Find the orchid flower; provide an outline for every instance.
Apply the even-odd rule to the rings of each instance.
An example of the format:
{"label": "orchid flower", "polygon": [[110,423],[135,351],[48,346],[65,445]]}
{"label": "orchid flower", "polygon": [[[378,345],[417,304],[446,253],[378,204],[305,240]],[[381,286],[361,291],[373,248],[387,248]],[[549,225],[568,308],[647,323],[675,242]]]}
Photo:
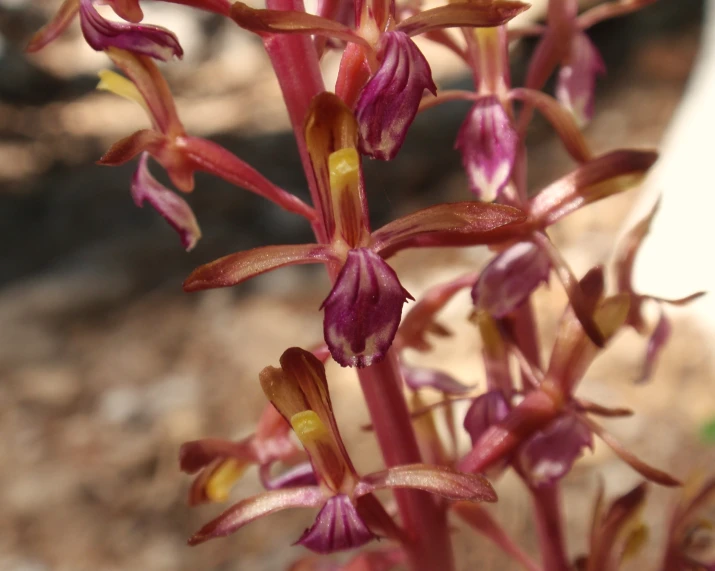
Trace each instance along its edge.
{"label": "orchid flower", "polygon": [[[198,473],[189,492],[189,504],[194,505],[208,501],[215,502],[225,501],[228,497],[231,485],[240,478],[250,465],[258,465],[260,476],[265,489],[275,489],[315,483],[315,477],[309,464],[299,462],[307,458],[302,450],[290,437],[290,426],[270,402],[265,408],[258,423],[255,433],[237,442],[233,442],[214,438],[194,441],[183,444],[180,451],[180,466],[183,471],[190,474]],[[277,462],[294,466],[279,477],[271,478],[271,467]]]}
{"label": "orchid flower", "polygon": [[[272,404],[289,423],[310,458],[317,485],[311,485],[277,489],[240,501],[198,531],[190,540],[191,545],[230,534],[258,518],[283,509],[303,507],[320,509],[316,519],[296,542],[318,553],[329,553],[358,547],[374,539],[380,533],[399,538],[400,533],[372,493],[382,489],[412,488],[432,493],[452,501],[496,501],[496,495],[487,480],[481,476],[461,473],[445,467],[434,467],[422,464],[400,466],[362,476],[358,475],[339,433],[333,413],[324,366],[312,353],[293,347],[282,354],[280,368],[267,367],[260,374],[262,389]],[[208,490],[214,483],[212,479],[223,477],[215,471],[203,483]]]}
{"label": "orchid flower", "polygon": [[561,104],[572,113],[580,127],[591,121],[594,111],[596,77],[605,74],[605,65],[598,51],[586,34],[586,30],[595,24],[604,20],[630,13],[656,1],[654,0],[618,0],[606,2],[578,16],[578,0],[564,0],[549,3],[547,26],[542,30],[537,31],[543,35],[531,60],[526,80],[526,87],[535,90],[541,89],[557,66],[560,66],[557,78],[556,95]]}
{"label": "orchid flower", "polygon": [[398,152],[416,114],[425,89],[436,95],[436,86],[432,79],[429,65],[411,37],[450,27],[489,27],[503,24],[528,7],[520,2],[509,0],[496,0],[487,4],[477,3],[455,3],[423,11],[398,22],[394,2],[386,0],[370,0],[355,2],[355,29],[330,19],[297,11],[256,10],[241,2],[233,3],[230,16],[241,26],[260,35],[299,33],[339,39],[351,43],[344,52],[335,91],[347,104],[353,106],[358,123],[360,152],[381,160],[391,160]]}
{"label": "orchid flower", "polygon": [[333,358],[343,366],[365,367],[383,358],[393,341],[399,325],[403,304],[412,297],[401,285],[396,274],[384,259],[403,249],[457,238],[471,244],[488,243],[512,231],[522,219],[520,211],[511,207],[468,202],[430,207],[392,222],[374,232],[370,231],[358,149],[358,125],[352,113],[338,97],[325,92],[314,100],[306,121],[305,135],[320,193],[320,216],[331,243],[282,246],[268,246],[230,255],[198,268],[185,280],[184,289],[190,291],[235,285],[262,273],[291,264],[325,263],[336,276],[334,286],[321,306],[324,310],[324,336]]}
{"label": "orchid flower", "polygon": [[[139,23],[144,17],[138,0],[64,0],[56,15],[32,37],[27,47],[30,52],[38,51],[53,41],[62,34],[78,14],[83,34],[88,44],[97,51],[103,51],[110,47],[122,49],[167,61],[173,57],[182,58],[183,52],[174,34],[163,28]],[[190,6],[228,16],[230,5],[229,0],[165,0]],[[95,4],[109,5],[118,16],[129,23],[113,22],[102,17],[96,9]]]}
{"label": "orchid flower", "polygon": [[276,186],[248,165],[215,143],[207,140],[187,135],[180,121],[168,86],[155,63],[147,56],[111,47],[105,51],[113,61],[128,77],[109,71],[101,71],[98,89],[109,91],[135,102],[146,110],[151,121],[151,128],[138,131],[114,144],[100,160],[100,164],[115,166],[125,163],[138,155],[142,157],[132,185],[132,193],[137,204],[147,201],[177,230],[186,249],[191,249],[201,235],[198,226],[188,205],[152,178],[147,169],[148,156],[152,157],[165,168],[172,182],[180,190],[187,193],[194,189],[194,171],[208,172],[264,197],[284,208],[312,220],[315,215],[314,210],[295,196]]}
{"label": "orchid flower", "polygon": [[704,480],[694,477],[691,481],[686,483],[679,500],[673,512],[668,525],[666,547],[661,568],[662,571],[710,571],[715,568],[715,557],[712,552],[713,538],[713,527],[712,517],[707,515],[709,509],[712,515],[713,499],[715,495],[715,478],[710,477]]}
{"label": "orchid flower", "polygon": [[[629,415],[629,411],[610,409],[579,401],[573,392],[600,350],[586,333],[573,308],[569,307],[562,317],[548,366],[544,371],[521,355],[522,369],[532,378],[533,386],[527,390],[518,404],[511,402],[511,398],[488,407],[476,404],[487,396],[479,397],[473,406],[474,411],[465,421],[465,426],[472,435],[474,447],[459,463],[460,469],[467,471],[483,471],[491,465],[510,456],[532,485],[550,484],[564,476],[585,447],[592,447],[592,433],[600,437],[618,456],[646,478],[666,486],[678,485],[672,476],[647,465],[623,448],[621,444],[587,415],[588,413],[615,416]],[[603,269],[596,269],[585,276],[580,285],[585,296],[585,303],[593,309],[594,322],[607,340],[611,340],[626,322],[629,310],[629,295],[621,294],[603,298]],[[504,399],[497,393],[492,399]],[[510,408],[504,413],[504,401]]]}
{"label": "orchid flower", "polygon": [[698,292],[679,299],[667,299],[635,293],[632,282],[632,275],[638,250],[649,232],[651,224],[658,210],[657,202],[651,212],[631,229],[625,237],[621,248],[617,253],[615,264],[616,280],[619,291],[630,296],[630,307],[627,321],[630,326],[641,335],[647,335],[649,330],[643,309],[644,305],[649,301],[657,303],[660,307],[660,314],[656,325],[652,329],[647,345],[646,356],[641,373],[638,380],[642,382],[650,379],[654,369],[655,363],[662,349],[669,338],[671,330],[670,323],[662,306],[666,304],[680,306],[692,302],[706,293]]}

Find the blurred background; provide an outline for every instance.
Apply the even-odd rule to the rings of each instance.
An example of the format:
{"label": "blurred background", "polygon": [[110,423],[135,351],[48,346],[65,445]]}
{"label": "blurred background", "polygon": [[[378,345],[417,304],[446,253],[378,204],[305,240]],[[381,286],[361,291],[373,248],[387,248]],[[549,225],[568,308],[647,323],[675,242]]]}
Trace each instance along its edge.
{"label": "blurred background", "polygon": [[[253,524],[235,536],[190,549],[184,540],[219,510],[217,505],[190,510],[184,502],[189,479],[177,470],[176,453],[181,442],[206,436],[239,437],[250,432],[264,402],[256,375],[291,345],[311,346],[321,338],[322,322],[318,308],[329,287],[320,269],[284,269],[234,289],[184,295],[180,283],[194,267],[230,252],[270,243],[298,243],[310,239],[310,228],[259,198],[206,176],[197,176],[197,190],[189,197],[204,234],[194,252],[184,253],[175,234],[152,209],[136,209],[128,192],[133,166],[110,168],[93,165],[110,144],[148,123],[140,107],[94,88],[107,59],[83,44],[77,23],[51,47],[31,57],[22,52],[28,39],[58,8],[55,1],[0,0],[0,497],[0,571],[169,570],[278,570],[302,553],[287,547],[310,521],[311,513],[282,514]],[[284,188],[307,195],[279,91],[257,39],[218,18],[175,5],[145,2],[145,20],[175,30],[185,50],[185,60],[165,66],[187,132],[218,141]],[[646,343],[625,333],[590,371],[581,393],[603,404],[630,406],[637,415],[607,425],[641,457],[681,477],[715,466],[711,420],[715,415],[709,344],[692,315],[675,315],[674,336],[650,385],[634,386]],[[598,86],[597,113],[586,134],[596,153],[619,147],[658,147],[683,95],[699,49],[703,18],[703,0],[661,0],[640,13],[596,26],[590,34],[605,58],[609,74]],[[469,198],[453,142],[468,106],[453,102],[420,115],[399,157],[391,163],[367,162],[366,175],[374,226],[428,204]],[[551,234],[578,274],[610,257],[615,240],[638,196],[635,190],[582,211],[556,226]],[[598,471],[613,495],[635,484],[639,478],[601,445],[565,481],[569,542],[574,557],[583,549]],[[483,383],[465,293],[446,308],[444,319],[459,337],[414,360],[450,371],[466,382]],[[399,256],[393,263],[407,289],[416,297],[430,285],[479,267],[489,256],[482,248],[457,252],[417,252]],[[328,367],[338,419],[362,472],[380,465],[371,437],[359,431],[368,414],[357,406],[359,389],[351,372]],[[537,119],[529,135],[530,186],[534,191],[574,166],[548,127]],[[509,478],[499,483],[498,517],[530,551],[535,545],[530,521],[524,515],[528,500]],[[510,564],[488,545],[457,528],[456,540],[469,568],[510,569]],[[469,79],[442,49],[424,44],[440,87],[469,87]],[[536,296],[545,340],[550,339],[565,300],[557,284]],[[676,493],[653,489],[649,509],[655,544]],[[522,42],[513,53],[515,84],[519,84],[534,43]],[[250,471],[234,492],[239,498],[259,490]],[[647,570],[658,550],[648,548],[638,566]],[[537,21],[544,13],[539,1],[526,17]],[[327,76],[335,75],[337,59],[325,60]]]}

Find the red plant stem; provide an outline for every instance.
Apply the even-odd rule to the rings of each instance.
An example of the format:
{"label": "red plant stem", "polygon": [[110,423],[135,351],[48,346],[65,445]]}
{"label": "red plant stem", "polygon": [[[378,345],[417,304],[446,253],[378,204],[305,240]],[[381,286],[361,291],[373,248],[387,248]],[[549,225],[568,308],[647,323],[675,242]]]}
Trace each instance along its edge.
{"label": "red plant stem", "polygon": [[[358,371],[360,381],[372,422],[387,467],[421,462],[421,458],[406,402],[402,390],[401,374],[395,352],[391,348],[383,361]],[[413,540],[406,547],[412,571],[451,571],[454,567],[454,558],[446,520],[446,512],[429,493],[412,490],[395,490],[394,493],[404,528]]]}
{"label": "red plant stem", "polygon": [[566,556],[564,541],[563,524],[561,515],[560,488],[559,483],[537,488],[530,487],[534,509],[534,514],[542,559],[542,565],[545,570],[552,571],[570,571],[571,567]]}
{"label": "red plant stem", "polygon": [[[264,44],[279,82],[291,122],[314,205],[319,214],[319,194],[304,136],[304,124],[308,108],[313,97],[325,89],[314,44],[307,35],[272,35],[264,37]],[[401,375],[395,354],[391,350],[382,362],[359,371],[360,381],[387,467],[420,462],[421,457],[402,390]],[[413,571],[449,571],[455,568],[445,509],[440,507],[430,494],[418,491],[396,490],[395,495],[403,525],[412,542],[405,546]],[[279,10],[304,10],[303,0],[267,0],[267,8]],[[324,222],[320,220],[312,226],[320,243],[327,241]]]}
{"label": "red plant stem", "polygon": [[[319,217],[321,212],[319,205],[319,194],[304,136],[304,124],[308,108],[314,96],[325,90],[323,79],[316,50],[310,36],[301,34],[291,35],[274,34],[264,37],[263,42],[279,83],[294,133],[303,167],[310,191],[313,204]],[[277,10],[295,10],[304,11],[303,0],[266,0],[267,8]],[[319,242],[325,242],[327,238],[323,221],[319,220],[317,224],[313,224],[313,229]]]}

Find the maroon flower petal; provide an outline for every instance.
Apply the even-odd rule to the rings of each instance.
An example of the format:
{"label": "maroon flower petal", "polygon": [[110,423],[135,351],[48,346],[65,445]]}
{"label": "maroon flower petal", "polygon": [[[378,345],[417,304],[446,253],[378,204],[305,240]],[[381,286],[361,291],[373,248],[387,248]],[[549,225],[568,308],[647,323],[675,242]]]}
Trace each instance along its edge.
{"label": "maroon flower petal", "polygon": [[270,465],[261,466],[259,473],[262,485],[268,490],[272,490],[304,486],[318,486],[318,481],[314,471],[311,462],[307,461],[296,465],[276,476],[270,476]]}
{"label": "maroon flower petal", "polygon": [[433,247],[450,245],[453,239],[457,245],[472,245],[493,243],[509,239],[521,231],[519,224],[525,220],[524,212],[510,206],[470,201],[471,202],[446,203],[428,207],[402,217],[387,224],[373,233],[373,249],[383,257],[387,258],[404,249],[412,247]]}
{"label": "maroon flower petal", "polygon": [[234,505],[202,528],[188,540],[189,545],[196,545],[211,539],[228,535],[236,531],[245,525],[261,517],[284,509],[304,507],[317,507],[324,502],[323,492],[319,487],[309,486],[310,487],[290,488],[266,492],[244,500]]}
{"label": "maroon flower petal", "polygon": [[401,368],[404,380],[408,387],[414,391],[426,388],[431,388],[452,395],[461,395],[469,392],[475,387],[462,384],[453,377],[445,372],[433,369],[418,367],[411,367],[403,365]]}
{"label": "maroon flower petal", "polygon": [[238,1],[231,4],[230,17],[241,27],[257,34],[312,34],[357,43],[370,50],[370,45],[363,37],[356,33],[347,26],[337,21],[301,11],[285,10],[255,9],[242,2]]}
{"label": "maroon flower petal", "polygon": [[73,20],[79,10],[79,0],[65,0],[56,14],[50,21],[34,34],[26,48],[27,52],[34,52],[38,51],[61,35]]}
{"label": "maroon flower petal", "polygon": [[544,227],[555,223],[571,212],[593,202],[632,188],[655,162],[658,156],[656,152],[635,150],[617,150],[595,158],[585,163],[567,175],[549,185],[536,195],[531,201],[530,213],[540,226]]}
{"label": "maroon flower petal", "polygon": [[533,435],[521,448],[518,454],[518,461],[526,476],[533,486],[553,484],[568,473],[574,463],[581,455],[584,447],[593,448],[593,439],[590,430],[573,416],[569,415],[557,418],[541,431]]}
{"label": "maroon flower petal", "polygon": [[656,326],[653,331],[648,341],[645,360],[641,374],[637,382],[646,382],[651,378],[658,356],[670,337],[672,330],[670,323],[664,311],[661,308],[661,314]]}
{"label": "maroon flower petal", "polygon": [[382,35],[377,54],[380,65],[378,70],[363,88],[355,107],[355,113],[359,125],[360,139],[359,147],[361,152],[381,160],[389,160],[395,157],[402,145],[408,130],[416,114],[425,88],[435,95],[437,89],[432,79],[429,64],[413,41],[404,32],[387,32]]}
{"label": "maroon flower petal", "polygon": [[502,421],[507,415],[509,411],[509,406],[502,392],[497,390],[492,390],[477,397],[468,410],[464,419],[464,427],[475,446],[483,434],[492,426]]}
{"label": "maroon flower petal", "polygon": [[185,291],[191,292],[215,288],[232,286],[263,273],[289,265],[327,262],[330,258],[331,252],[324,246],[313,244],[305,245],[269,246],[256,248],[252,250],[231,254],[202,266],[193,271],[185,281],[183,286]]}
{"label": "maroon flower petal", "polygon": [[396,29],[411,36],[445,28],[462,27],[492,27],[504,24],[520,13],[529,8],[529,4],[508,0],[493,0],[487,3],[477,2],[457,2],[423,11],[400,22]]}
{"label": "maroon flower petal", "polygon": [[533,89],[517,88],[509,91],[509,98],[522,101],[538,110],[551,125],[563,143],[568,153],[578,162],[586,162],[591,158],[592,154],[587,143],[572,114],[561,105],[558,101],[547,94]]}
{"label": "maroon flower petal", "polygon": [[582,126],[588,123],[594,114],[595,89],[596,77],[605,74],[606,70],[605,65],[597,49],[585,33],[579,33],[572,38],[569,54],[566,62],[561,68],[558,75],[556,90],[556,96],[563,105],[572,112],[578,124]]}
{"label": "maroon flower petal", "polygon": [[201,232],[193,212],[187,202],[176,194],[159,183],[151,174],[147,166],[148,158],[148,153],[144,153],[141,158],[137,169],[132,180],[131,193],[135,203],[138,207],[142,207],[146,200],[179,234],[182,244],[187,251],[192,250],[201,236]]}
{"label": "maroon flower petal", "polygon": [[381,489],[392,488],[409,488],[422,490],[455,501],[465,500],[495,502],[497,498],[496,494],[488,480],[484,476],[477,474],[468,474],[449,467],[423,464],[411,464],[398,466],[365,476],[355,489],[355,494],[359,496]]}
{"label": "maroon flower petal", "polygon": [[472,298],[476,307],[483,309],[496,318],[502,318],[517,309],[541,283],[548,281],[551,264],[548,256],[537,246],[531,242],[521,242],[514,245],[499,255],[487,265],[472,289]]}
{"label": "maroon flower petal", "polygon": [[124,23],[111,21],[102,17],[94,7],[93,0],[80,0],[80,21],[83,34],[88,44],[97,51],[103,51],[110,47],[118,48],[164,61],[168,61],[173,57],[183,58],[183,51],[175,35],[164,28],[149,25]]}
{"label": "maroon flower petal", "polygon": [[348,496],[344,494],[339,494],[329,499],[319,512],[313,525],[305,531],[296,543],[301,545],[319,554],[326,554],[360,547],[376,537],[365,524]]}
{"label": "maroon flower petal", "polygon": [[347,260],[340,273],[331,292],[321,306],[325,310],[324,329],[325,339],[334,359],[342,366],[364,367],[382,359],[392,343],[399,325],[403,303],[413,297],[402,287],[394,270],[374,252],[366,248],[349,250]]}
{"label": "maroon flower petal", "polygon": [[471,191],[480,199],[489,202],[495,200],[508,182],[516,157],[519,138],[518,134],[512,125],[511,120],[496,96],[486,96],[477,100],[461,127],[457,138],[456,147],[462,154],[462,162],[468,178]]}

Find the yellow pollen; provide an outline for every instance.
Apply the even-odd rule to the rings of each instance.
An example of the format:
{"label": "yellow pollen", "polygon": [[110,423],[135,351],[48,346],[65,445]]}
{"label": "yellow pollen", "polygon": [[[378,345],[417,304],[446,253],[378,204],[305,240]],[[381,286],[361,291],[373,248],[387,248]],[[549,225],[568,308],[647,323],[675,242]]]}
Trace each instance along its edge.
{"label": "yellow pollen", "polygon": [[293,415],[290,420],[293,429],[303,445],[307,447],[316,442],[329,440],[330,436],[328,430],[322,421],[314,411],[310,410],[305,410]]}
{"label": "yellow pollen", "polygon": [[348,147],[334,152],[329,155],[328,162],[330,177],[330,186],[333,193],[338,192],[347,187],[353,188],[357,187],[359,179],[359,170],[360,162],[359,155],[356,149]]}
{"label": "yellow pollen", "polygon": [[135,102],[139,104],[146,109],[146,102],[137,88],[130,80],[115,72],[110,70],[102,70],[98,73],[100,80],[97,89],[111,92],[122,97]]}
{"label": "yellow pollen", "polygon": [[246,468],[246,465],[241,463],[234,459],[227,459],[216,469],[209,479],[205,488],[205,492],[208,498],[213,502],[223,502],[227,500],[232,486],[242,475]]}

